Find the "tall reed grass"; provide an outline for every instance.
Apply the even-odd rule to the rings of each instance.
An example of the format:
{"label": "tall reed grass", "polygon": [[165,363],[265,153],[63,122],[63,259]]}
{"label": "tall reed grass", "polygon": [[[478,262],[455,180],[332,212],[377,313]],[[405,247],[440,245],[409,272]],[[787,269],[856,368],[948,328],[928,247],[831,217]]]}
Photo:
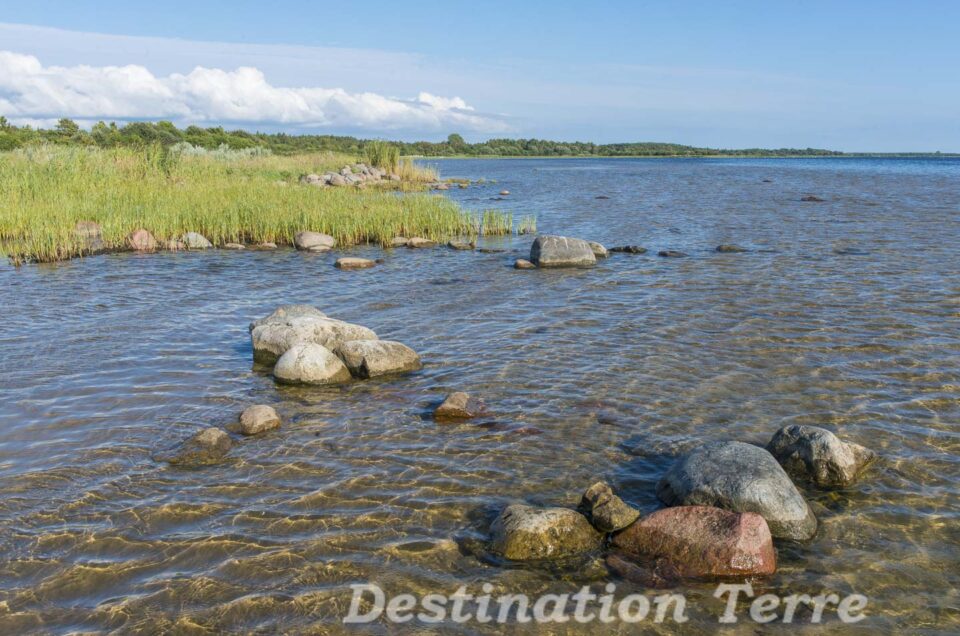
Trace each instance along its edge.
{"label": "tall reed grass", "polygon": [[[161,242],[179,237],[189,231],[200,232],[217,246],[230,242],[290,244],[296,231],[309,230],[328,233],[345,245],[367,242],[386,244],[395,236],[421,236],[441,241],[453,236],[504,232],[507,217],[489,217],[490,228],[477,226],[476,217],[440,195],[348,188],[320,188],[296,183],[301,174],[333,171],[353,162],[350,156],[328,153],[292,156],[250,156],[186,155],[161,148],[100,150],[75,147],[37,147],[0,155],[0,251],[16,263],[31,261],[56,261],[84,254],[91,248],[76,231],[78,221],[94,221],[102,229],[102,248],[125,250],[127,236],[139,227],[148,230]],[[417,177],[425,180],[433,176],[419,172]],[[406,164],[412,175],[420,168]]]}

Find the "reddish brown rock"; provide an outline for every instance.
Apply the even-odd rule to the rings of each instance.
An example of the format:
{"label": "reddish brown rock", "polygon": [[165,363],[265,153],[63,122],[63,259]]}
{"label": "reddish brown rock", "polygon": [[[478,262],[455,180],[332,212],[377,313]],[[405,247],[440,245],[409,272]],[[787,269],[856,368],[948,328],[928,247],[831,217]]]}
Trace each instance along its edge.
{"label": "reddish brown rock", "polygon": [[130,233],[127,239],[127,243],[131,250],[138,251],[153,251],[157,249],[157,242],[151,233],[144,229],[139,229]]}
{"label": "reddish brown rock", "polygon": [[486,409],[484,403],[480,400],[472,397],[468,394],[464,392],[456,392],[449,395],[441,405],[436,408],[434,415],[435,419],[439,420],[460,419],[469,419],[481,415],[486,414]]}
{"label": "reddish brown rock", "polygon": [[776,556],[769,527],[763,517],[753,512],[736,513],[709,506],[681,506],[658,510],[613,536],[613,546],[644,564],[665,558],[681,576],[698,578],[737,577],[774,574],[776,567]]}

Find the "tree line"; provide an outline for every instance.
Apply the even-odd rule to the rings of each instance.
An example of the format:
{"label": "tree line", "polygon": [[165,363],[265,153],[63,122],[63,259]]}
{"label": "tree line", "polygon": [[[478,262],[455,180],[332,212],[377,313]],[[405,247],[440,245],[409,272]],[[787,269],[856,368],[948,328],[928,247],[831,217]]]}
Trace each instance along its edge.
{"label": "tree line", "polygon": [[[168,121],[150,122],[132,122],[123,124],[99,122],[86,131],[70,119],[62,118],[54,128],[46,129],[14,125],[0,115],[0,151],[11,150],[40,143],[104,147],[135,147],[157,144],[167,146],[185,142],[197,147],[216,149],[226,146],[232,149],[262,148],[281,155],[326,151],[363,155],[366,146],[377,141],[349,136],[250,132],[243,130],[226,130],[222,127],[188,126],[182,129]],[[564,142],[535,139],[517,139],[499,138],[477,143],[467,143],[460,134],[452,134],[444,141],[390,142],[403,155],[432,157],[451,156],[481,157],[486,156],[522,157],[527,156],[586,157],[671,156],[839,156],[841,152],[813,148],[799,149],[717,149],[667,143],[650,142],[599,144],[587,142]]]}

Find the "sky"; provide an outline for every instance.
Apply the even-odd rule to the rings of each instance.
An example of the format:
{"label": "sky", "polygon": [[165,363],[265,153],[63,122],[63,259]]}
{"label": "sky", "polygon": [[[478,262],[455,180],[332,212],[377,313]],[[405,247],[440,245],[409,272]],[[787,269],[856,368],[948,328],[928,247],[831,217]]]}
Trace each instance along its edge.
{"label": "sky", "polygon": [[812,147],[852,151],[960,151],[960,2],[931,0],[629,1],[399,2],[165,1],[0,1],[0,114],[15,122],[47,125],[64,115],[88,125],[96,121],[171,120],[175,123],[297,133],[350,134],[366,137],[439,140],[456,131],[472,142],[494,137],[530,137],[601,142],[660,141],[721,148]]}

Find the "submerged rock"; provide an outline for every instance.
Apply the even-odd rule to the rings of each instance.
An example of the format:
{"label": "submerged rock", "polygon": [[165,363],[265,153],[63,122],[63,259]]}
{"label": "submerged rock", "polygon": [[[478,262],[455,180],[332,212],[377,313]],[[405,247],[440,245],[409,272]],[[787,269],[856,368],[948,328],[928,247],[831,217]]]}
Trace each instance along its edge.
{"label": "submerged rock", "polygon": [[260,434],[281,427],[281,422],[280,418],[274,409],[267,405],[255,405],[247,408],[241,413],[238,422],[228,427],[228,429],[234,432],[249,436]]}
{"label": "submerged rock", "polygon": [[473,250],[476,246],[474,242],[469,242],[451,241],[447,243],[449,248],[456,250]]}
{"label": "submerged rock", "polygon": [[156,250],[158,245],[156,240],[150,232],[144,229],[137,229],[129,234],[127,238],[127,244],[130,249],[134,251],[138,251],[147,252]]}
{"label": "submerged rock", "polygon": [[376,263],[374,260],[354,257],[341,257],[335,263],[335,267],[342,269],[361,269],[374,267]]}
{"label": "submerged rock", "polygon": [[614,247],[609,250],[611,252],[623,253],[636,254],[645,254],[648,250],[645,248],[635,245],[627,245],[623,246]]}
{"label": "submerged rock", "polygon": [[595,265],[596,257],[593,250],[588,242],[581,239],[547,235],[536,237],[531,247],[530,261],[542,268],[561,267],[583,267]]}
{"label": "submerged rock", "polygon": [[182,243],[186,246],[187,249],[208,249],[213,247],[212,243],[207,238],[200,234],[195,232],[187,232],[181,239]]}
{"label": "submerged rock", "polygon": [[876,453],[858,444],[842,441],[830,431],[819,427],[799,425],[791,425],[782,428],[775,434],[766,449],[780,462],[786,472],[793,477],[811,482],[819,487],[830,488],[840,488],[852,485],[865,468],[877,458]]}
{"label": "submerged rock", "polygon": [[817,196],[813,195],[806,195],[801,197],[800,201],[805,202],[824,202],[825,200]]}
{"label": "submerged rock", "polygon": [[468,393],[462,392],[456,392],[449,395],[434,411],[434,419],[439,420],[462,419],[468,419],[487,414],[486,407],[483,401],[479,399],[471,397]]}
{"label": "submerged rock", "polygon": [[302,251],[321,252],[328,251],[333,248],[335,244],[335,240],[332,236],[321,233],[309,231],[302,231],[294,235],[294,244],[297,249]]}
{"label": "submerged rock", "polygon": [[422,365],[419,355],[409,347],[399,342],[380,340],[356,340],[344,342],[336,349],[336,353],[349,370],[352,375],[359,378],[366,379],[386,375],[412,371],[420,369]]}
{"label": "submerged rock", "polygon": [[513,504],[504,509],[491,526],[491,550],[511,560],[524,560],[567,557],[591,551],[600,547],[602,537],[579,512],[564,508],[539,508],[518,504]]}
{"label": "submerged rock", "polygon": [[292,346],[280,357],[275,366],[273,372],[274,378],[283,383],[296,384],[321,385],[337,384],[349,381],[352,377],[350,372],[338,356],[327,348],[319,344],[311,343],[300,343]]}
{"label": "submerged rock", "polygon": [[588,241],[588,245],[589,244],[596,258],[605,258],[609,256],[609,251],[603,245],[598,242],[592,241]]}
{"label": "submerged rock", "polygon": [[761,515],[749,512],[737,513],[710,506],[683,506],[658,510],[613,536],[612,545],[630,557],[646,562],[663,559],[670,563],[671,569],[684,577],[707,578],[760,576],[773,574],[776,570],[776,554],[768,525]]}
{"label": "submerged rock", "polygon": [[431,240],[420,237],[412,237],[407,240],[406,246],[409,248],[430,248],[435,246],[438,244],[436,242]]}
{"label": "submerged rock", "polygon": [[688,256],[683,252],[675,250],[662,250],[658,252],[658,257],[673,258],[680,258]]}
{"label": "submerged rock", "polygon": [[536,269],[536,265],[529,261],[524,259],[516,259],[514,263],[514,269]]}
{"label": "submerged rock", "polygon": [[667,559],[650,559],[638,563],[631,557],[615,551],[607,555],[605,562],[606,566],[613,572],[624,579],[648,588],[663,589],[675,587],[682,582],[683,577]]}
{"label": "submerged rock", "polygon": [[715,506],[736,512],[756,512],[765,518],[774,537],[801,540],[810,539],[816,532],[817,520],[804,499],[775,458],[765,449],[741,442],[713,442],[704,445],[675,462],[658,483],[656,491],[658,498],[669,506]]}
{"label": "submerged rock", "polygon": [[748,251],[744,248],[734,244],[722,244],[716,247],[716,251],[719,253],[740,253]]}
{"label": "submerged rock", "polygon": [[637,520],[640,516],[640,512],[627,504],[614,493],[609,485],[604,482],[596,482],[584,494],[581,501],[581,506],[590,509],[590,520],[597,530],[607,533],[623,529]]}
{"label": "submerged rock", "polygon": [[220,460],[228,453],[232,446],[232,441],[227,433],[217,427],[211,427],[203,430],[177,445],[154,456],[155,461],[161,461],[176,465],[200,465],[214,463]]}

